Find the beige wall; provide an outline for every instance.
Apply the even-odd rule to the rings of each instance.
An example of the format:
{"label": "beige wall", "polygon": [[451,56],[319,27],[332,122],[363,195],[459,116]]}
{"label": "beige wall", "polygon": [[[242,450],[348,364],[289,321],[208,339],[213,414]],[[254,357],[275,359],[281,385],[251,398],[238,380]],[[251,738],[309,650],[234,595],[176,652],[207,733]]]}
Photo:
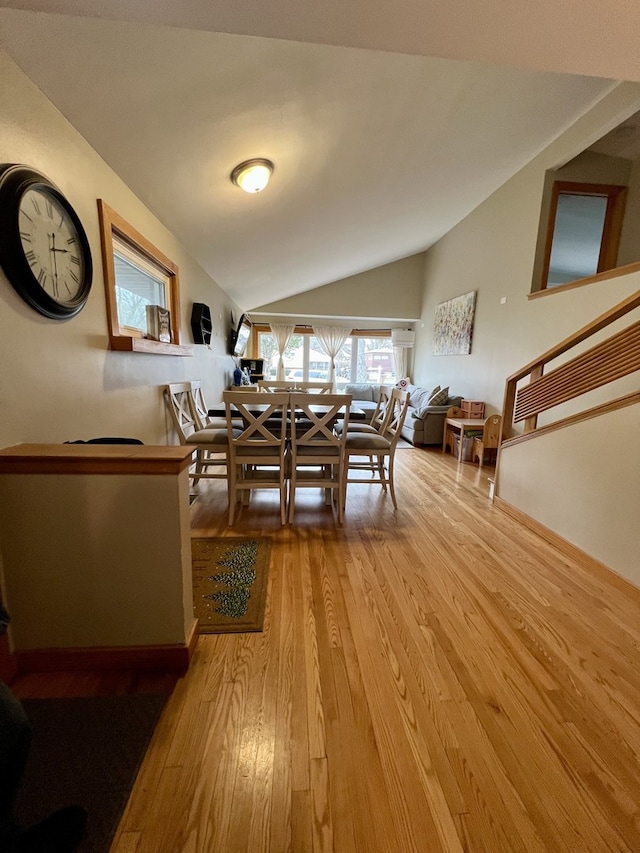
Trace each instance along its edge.
{"label": "beige wall", "polygon": [[[639,288],[640,273],[529,300],[545,171],[572,157],[637,108],[640,101],[640,87],[624,83],[427,252],[421,318],[416,325],[416,347],[414,353],[414,377],[417,384],[450,386],[451,392],[487,402],[489,412],[502,410],[505,380],[511,374]],[[520,486],[500,495],[587,552],[639,584],[640,576],[629,567],[637,564],[637,473],[640,469],[640,443],[630,440],[624,416],[593,421],[595,434],[573,460],[566,458],[582,439],[571,439],[568,430],[558,442],[527,441],[530,469],[510,472]],[[434,357],[431,350],[434,310],[439,303],[474,289],[478,294],[471,355]],[[616,384],[616,395],[638,388],[638,373]],[[603,466],[620,476],[615,489],[608,478],[603,492],[599,483]],[[572,511],[561,513],[547,509],[547,495],[554,493],[554,502]],[[627,538],[616,537],[615,548],[610,532],[625,529]],[[503,464],[517,464],[512,453]]]}
{"label": "beige wall", "polygon": [[[541,201],[546,171],[574,155],[624,117],[624,111],[634,112],[640,102],[640,85],[624,84],[604,99],[597,107],[503,186],[426,253],[421,319],[415,325],[414,377],[419,384],[450,386],[452,391],[474,399],[484,399],[492,410],[501,410],[506,377],[611,306],[638,289],[638,276],[630,276],[529,300]],[[432,356],[433,319],[436,306],[445,300],[473,290],[478,292],[471,354],[466,356]]]}
{"label": "beige wall", "polygon": [[[503,449],[497,493],[505,500],[585,551],[640,587],[640,567],[638,523],[638,509],[640,505],[640,458],[636,438],[640,433],[640,406],[636,405],[606,414],[600,418],[581,422],[571,429],[561,430]],[[552,467],[552,476],[541,476],[541,471]]]}
{"label": "beige wall", "polygon": [[[57,184],[74,205],[88,233],[95,265],[94,285],[86,308],[66,323],[46,320],[22,302],[0,271],[0,333],[2,360],[0,375],[0,447],[21,442],[53,442],[104,435],[129,435],[153,444],[173,440],[158,387],[166,382],[202,378],[207,396],[217,402],[234,366],[226,351],[232,305],[228,298],[4,53],[0,52],[0,162],[22,162],[39,169]],[[332,316],[406,319],[419,317],[412,375],[418,385],[449,385],[452,392],[487,402],[490,411],[501,410],[505,376],[637,288],[637,279],[625,278],[535,300],[528,300],[545,172],[564,163],[640,107],[640,84],[623,83],[423,256],[418,255],[263,308],[296,316]],[[194,359],[108,352],[96,198],[102,198],[179,265],[182,290],[182,341],[190,341],[189,318],[193,300],[210,304],[214,323],[212,348],[196,347]],[[435,357],[431,353],[431,331],[436,304],[474,289],[478,294],[472,355]],[[631,512],[622,488],[610,507],[610,514]],[[611,452],[629,452],[626,433],[610,442]],[[566,530],[566,537],[580,545],[580,531]],[[544,458],[548,471],[554,471],[554,458]],[[638,443],[632,446],[636,471]],[[593,463],[594,484],[598,465]]]}
{"label": "beige wall", "polygon": [[637,247],[637,240],[626,251],[626,261],[623,246],[625,232],[635,235],[640,234],[640,222],[635,213],[639,201],[635,197],[637,190],[635,185],[631,186],[632,161],[617,157],[606,156],[586,150],[570,161],[566,166],[547,172],[544,179],[544,187],[541,205],[537,244],[532,277],[532,290],[540,290],[547,242],[547,234],[553,185],[555,181],[564,181],[584,183],[599,183],[617,185],[629,185],[619,256],[619,265],[629,263],[640,258],[640,251]]}
{"label": "beige wall", "polygon": [[[305,317],[333,317],[357,320],[369,319],[373,321],[404,320],[409,322],[420,316],[421,295],[423,280],[424,254],[418,254],[397,261],[326,285],[286,299],[256,307],[251,313],[259,320],[259,314],[270,315],[284,315],[301,319]],[[372,321],[368,328],[380,324]]]}
{"label": "beige wall", "polygon": [[[187,469],[178,475],[32,474],[0,474],[0,536],[3,558],[3,595],[11,617],[10,636],[14,650],[91,647],[157,646],[186,643],[194,624]],[[34,530],[37,521],[37,535],[24,535]]]}
{"label": "beige wall", "polygon": [[636,159],[632,164],[628,193],[618,255],[618,264],[622,265],[634,262],[640,259],[640,159]]}
{"label": "beige wall", "polygon": [[[0,271],[0,350],[3,359],[0,374],[0,447],[22,442],[55,442],[111,435],[138,437],[146,443],[173,443],[159,387],[166,382],[202,378],[207,398],[218,402],[223,387],[229,383],[234,364],[227,354],[231,309],[236,308],[225,294],[191,258],[184,249],[6,55],[0,51],[0,163],[24,163],[41,171],[61,188],[78,213],[89,238],[94,265],[94,281],[87,305],[79,315],[65,322],[46,319],[23,302]],[[181,283],[182,343],[191,343],[190,318],[192,302],[205,302],[211,309],[214,327],[211,347],[195,346],[193,358],[111,352],[107,350],[107,326],[96,198],[102,198],[179,266]]]}

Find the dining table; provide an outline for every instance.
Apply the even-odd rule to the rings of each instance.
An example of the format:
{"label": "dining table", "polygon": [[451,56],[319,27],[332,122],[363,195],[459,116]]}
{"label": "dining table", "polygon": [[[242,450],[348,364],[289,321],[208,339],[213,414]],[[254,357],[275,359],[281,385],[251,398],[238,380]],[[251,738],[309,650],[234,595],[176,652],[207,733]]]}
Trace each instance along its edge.
{"label": "dining table", "polygon": [[[256,400],[252,399],[249,404],[245,404],[248,410],[254,415],[258,415],[267,408],[268,404],[257,402],[261,395],[255,394]],[[352,421],[361,421],[365,420],[367,416],[367,412],[359,407],[351,405],[349,409],[349,419]],[[226,418],[226,409],[224,403],[221,402],[208,410],[207,415],[212,418]],[[314,403],[312,407],[314,412],[318,414],[329,411],[331,407],[320,403]],[[341,419],[339,413],[337,419]]]}

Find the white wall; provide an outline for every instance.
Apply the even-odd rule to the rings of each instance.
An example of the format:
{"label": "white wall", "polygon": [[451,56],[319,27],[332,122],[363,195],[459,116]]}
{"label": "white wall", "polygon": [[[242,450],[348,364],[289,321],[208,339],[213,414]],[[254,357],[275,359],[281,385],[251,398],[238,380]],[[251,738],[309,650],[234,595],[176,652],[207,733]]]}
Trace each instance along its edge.
{"label": "white wall", "polygon": [[[231,310],[237,307],[74,129],[6,55],[0,51],[0,163],[24,163],[44,173],[61,189],[78,213],[88,235],[94,264],[94,281],[87,305],[79,315],[65,322],[46,319],[22,301],[0,270],[0,447],[22,442],[56,442],[110,435],[138,437],[146,443],[177,443],[170,429],[159,387],[166,382],[202,378],[207,398],[217,402],[225,385],[229,384],[234,364],[227,354]],[[191,343],[190,316],[193,301],[210,305],[214,327],[211,347],[194,346],[194,358],[108,352],[107,324],[96,199],[102,198],[179,266],[181,287],[182,343]]]}

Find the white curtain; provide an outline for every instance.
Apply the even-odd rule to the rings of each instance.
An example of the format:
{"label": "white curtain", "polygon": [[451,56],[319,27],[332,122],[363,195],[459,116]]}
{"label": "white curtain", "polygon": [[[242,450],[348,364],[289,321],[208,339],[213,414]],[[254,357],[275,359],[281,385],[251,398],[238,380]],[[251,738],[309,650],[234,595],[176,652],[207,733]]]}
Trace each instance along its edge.
{"label": "white curtain", "polygon": [[290,339],[294,332],[295,328],[294,324],[270,324],[271,331],[275,339],[278,352],[278,359],[276,377],[277,382],[285,379],[284,362],[283,356]]}
{"label": "white curtain", "polygon": [[313,332],[315,337],[321,350],[330,357],[330,367],[329,380],[335,385],[335,359],[340,350],[350,335],[350,330],[342,327],[317,327],[313,326]]}
{"label": "white curtain", "polygon": [[399,381],[407,376],[407,347],[403,346],[393,346],[393,353],[394,369],[396,377],[396,381]]}

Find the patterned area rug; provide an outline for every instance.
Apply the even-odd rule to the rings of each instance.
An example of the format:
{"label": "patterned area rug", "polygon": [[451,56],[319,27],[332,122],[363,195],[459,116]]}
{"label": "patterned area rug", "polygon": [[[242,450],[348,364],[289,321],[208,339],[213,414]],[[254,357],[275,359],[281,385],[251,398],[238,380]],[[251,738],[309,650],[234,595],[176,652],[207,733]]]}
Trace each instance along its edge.
{"label": "patterned area rug", "polygon": [[262,630],[267,588],[270,557],[270,543],[267,539],[247,538],[212,538],[192,539],[193,592],[195,615],[199,622],[199,633],[249,632]]}

